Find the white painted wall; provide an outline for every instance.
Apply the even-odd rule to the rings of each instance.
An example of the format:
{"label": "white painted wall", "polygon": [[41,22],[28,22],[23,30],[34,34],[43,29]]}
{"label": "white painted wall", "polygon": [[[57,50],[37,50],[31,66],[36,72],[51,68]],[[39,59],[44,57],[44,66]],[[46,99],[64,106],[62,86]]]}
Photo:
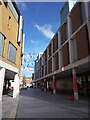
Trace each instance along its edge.
{"label": "white painted wall", "polygon": [[20,18],[19,31],[18,42],[23,42],[21,41],[22,39],[22,35],[23,23],[23,17],[21,15]]}
{"label": "white painted wall", "polygon": [[0,61],[0,67],[7,69],[14,72],[18,73],[19,71],[17,68],[10,65],[6,63],[1,60]]}
{"label": "white painted wall", "polygon": [[13,98],[16,98],[19,93],[19,78],[18,74],[16,74],[14,79],[14,83],[13,94]]}
{"label": "white painted wall", "polygon": [[3,86],[5,74],[5,68],[2,68],[0,71],[0,101],[2,101],[2,98]]}

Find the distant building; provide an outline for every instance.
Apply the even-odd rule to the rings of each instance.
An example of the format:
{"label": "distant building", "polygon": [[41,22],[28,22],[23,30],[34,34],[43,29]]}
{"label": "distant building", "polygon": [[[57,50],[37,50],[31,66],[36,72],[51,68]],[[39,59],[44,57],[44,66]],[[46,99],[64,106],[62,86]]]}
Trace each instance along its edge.
{"label": "distant building", "polygon": [[32,77],[27,77],[26,80],[26,86],[29,87],[32,85]]}
{"label": "distant building", "polygon": [[67,12],[68,14],[63,17],[61,26],[59,28],[47,47],[40,58],[36,63],[35,65],[34,72],[35,85],[38,87],[38,85],[46,91],[47,90],[51,90],[55,94],[56,92],[61,93],[68,94],[72,94],[76,100],[78,100],[78,96],[86,96],[90,95],[90,71],[89,67],[90,61],[89,62],[90,54],[90,49],[89,51],[90,43],[90,2],[75,2],[75,5],[74,3],[70,9],[70,2],[69,5],[69,12]]}
{"label": "distant building", "polygon": [[[10,82],[11,80],[14,81],[13,93],[12,96],[15,97],[18,95],[19,91],[19,80],[21,70],[21,66],[22,62],[23,52],[22,50],[24,41],[23,32],[23,18],[20,13],[15,2],[12,2],[12,0],[4,0],[7,2],[3,2],[3,0],[0,0],[0,32],[0,102],[2,99],[2,95],[3,91],[5,95],[5,93],[8,93],[11,83]],[[8,87],[8,88],[5,87],[9,86]]]}

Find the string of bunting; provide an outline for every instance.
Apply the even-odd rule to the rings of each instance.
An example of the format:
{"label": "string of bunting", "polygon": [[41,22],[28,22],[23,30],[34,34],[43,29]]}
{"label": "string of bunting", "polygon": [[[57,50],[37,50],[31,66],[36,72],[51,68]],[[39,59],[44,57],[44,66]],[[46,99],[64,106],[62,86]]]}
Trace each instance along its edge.
{"label": "string of bunting", "polygon": [[26,52],[22,55],[24,55],[23,64],[22,65],[22,69],[27,69],[29,71],[33,71],[35,60],[35,53],[33,53],[29,52],[29,53]]}

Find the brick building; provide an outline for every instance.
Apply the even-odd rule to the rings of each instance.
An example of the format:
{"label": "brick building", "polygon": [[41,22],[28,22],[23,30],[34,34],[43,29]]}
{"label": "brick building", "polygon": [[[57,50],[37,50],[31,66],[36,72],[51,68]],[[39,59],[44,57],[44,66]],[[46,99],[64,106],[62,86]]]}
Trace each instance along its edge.
{"label": "brick building", "polygon": [[[90,8],[90,2],[75,2],[74,6],[71,8],[69,3],[69,7],[70,9],[66,9],[69,10],[65,16],[62,20],[63,20],[59,28],[47,47],[38,61],[36,62],[35,67],[34,75],[35,85],[41,86],[42,89],[43,87],[45,91],[48,90],[52,90],[55,95],[56,92],[61,93],[70,94],[74,94],[75,99],[78,99],[78,96],[83,96],[81,95],[88,96],[88,94],[90,94],[90,74],[89,66],[90,62],[89,61],[90,53],[89,49],[90,49]],[[64,12],[60,13],[63,14]]]}

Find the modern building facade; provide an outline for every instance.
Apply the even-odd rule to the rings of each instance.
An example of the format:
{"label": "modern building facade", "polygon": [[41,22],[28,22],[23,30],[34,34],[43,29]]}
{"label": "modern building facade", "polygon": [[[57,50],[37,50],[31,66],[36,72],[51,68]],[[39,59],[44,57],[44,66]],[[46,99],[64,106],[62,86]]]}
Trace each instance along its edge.
{"label": "modern building facade", "polygon": [[35,85],[45,89],[44,90],[44,91],[48,91],[49,90],[53,91],[54,95],[56,92],[60,93],[69,94],[73,94],[75,99],[78,100],[78,96],[86,96],[90,95],[90,71],[89,67],[90,61],[89,63],[90,53],[90,11],[90,2],[75,2],[75,5],[71,8],[69,7],[70,9],[67,16],[66,17],[59,28],[47,47],[42,55],[42,57],[36,62],[35,67],[34,75]]}
{"label": "modern building facade", "polygon": [[14,97],[16,97],[19,92],[19,78],[21,70],[21,66],[23,53],[22,52],[24,38],[23,40],[23,18],[20,13],[15,2],[11,0],[6,0],[6,2],[3,2],[3,0],[0,0],[0,32],[0,102],[2,99],[2,93],[8,90],[10,86],[10,80],[12,80],[14,81],[13,96]]}

